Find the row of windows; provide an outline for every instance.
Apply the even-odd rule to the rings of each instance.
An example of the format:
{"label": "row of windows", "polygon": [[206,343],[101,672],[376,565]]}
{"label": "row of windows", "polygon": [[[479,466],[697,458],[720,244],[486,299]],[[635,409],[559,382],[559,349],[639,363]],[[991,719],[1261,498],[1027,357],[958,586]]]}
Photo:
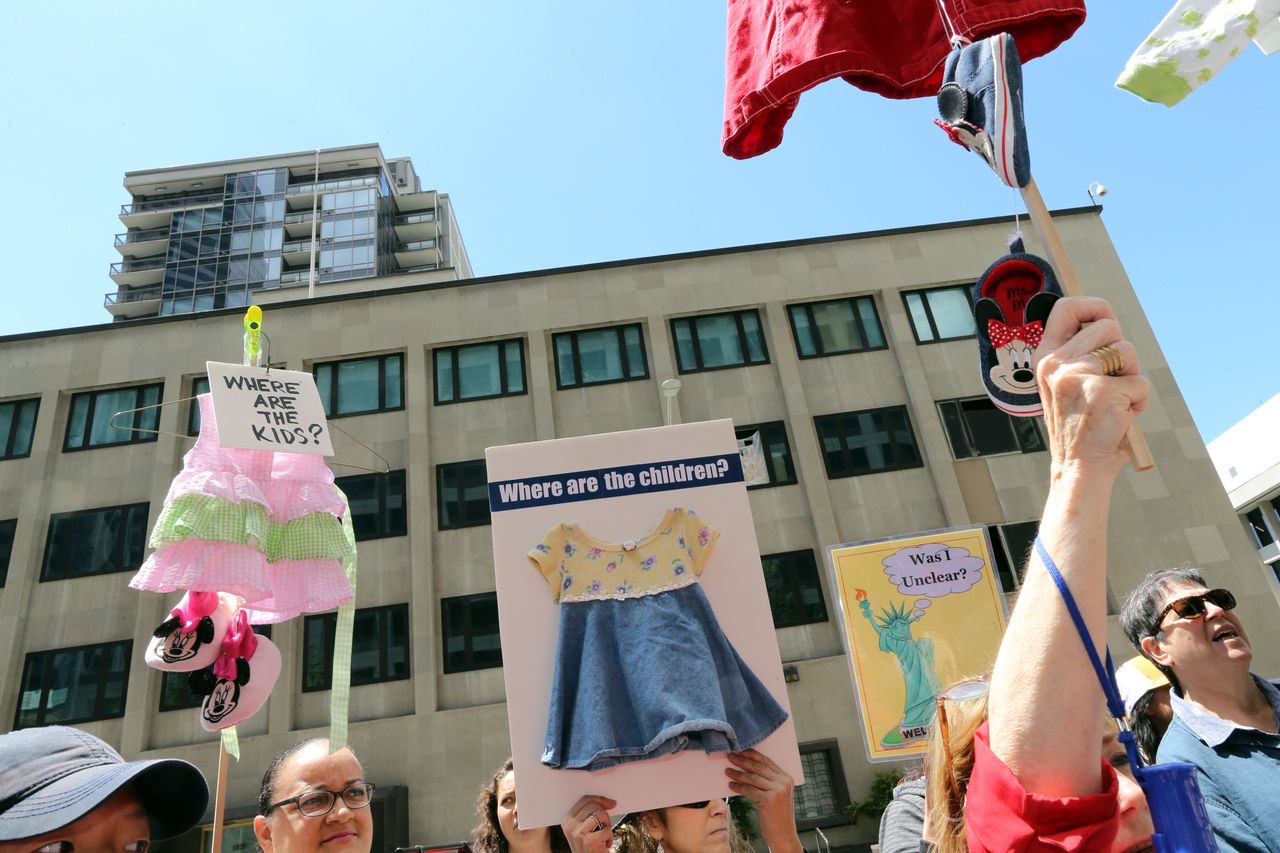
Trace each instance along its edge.
{"label": "row of windows", "polygon": [[[136,569],[144,554],[149,504],[135,504],[62,513],[51,515],[40,581],[50,581]],[[814,417],[828,478],[834,479],[922,466],[923,462],[905,407],[880,409]],[[938,404],[956,459],[999,453],[1043,451],[1044,441],[1034,421],[1013,418],[995,408],[987,399],[943,401]],[[365,540],[406,535],[408,518],[406,471],[398,470],[382,474],[369,474],[338,478],[337,484],[348,496],[357,540]],[[490,524],[486,468],[482,458],[436,465],[437,529],[449,530]],[[763,488],[797,483],[797,475],[783,421],[738,427],[738,438],[757,437],[765,457],[768,481],[752,488]],[[0,521],[0,587],[5,579],[15,520]],[[199,431],[199,411],[193,406],[188,430]]]}
{"label": "row of windows", "polygon": [[[17,728],[115,717],[123,715],[131,642],[117,642],[27,654],[22,680],[22,695],[15,723]],[[502,666],[496,593],[488,592],[440,600],[444,673],[456,673]],[[351,684],[358,685],[408,679],[409,673],[410,623],[407,604],[357,609],[354,624]],[[762,566],[775,628],[784,628],[828,620],[816,556],[811,549],[762,556]],[[330,689],[336,613],[305,616],[303,624],[302,692]],[[1005,592],[1015,592],[1020,584],[1021,570],[1037,531],[1037,520],[990,526],[989,530],[998,577]],[[200,699],[187,690],[185,674],[164,673],[159,710],[165,711],[196,706]],[[0,548],[7,523],[11,541],[12,522],[0,523]],[[272,626],[259,626],[255,630],[268,637]]]}
{"label": "row of windows", "polygon": [[[553,334],[557,388],[564,389],[649,378],[647,359],[641,325],[628,325]],[[523,343],[517,339],[433,349],[436,405],[527,393]],[[160,402],[161,384],[74,393],[64,450],[153,441],[159,412],[146,408]],[[679,370],[685,373],[769,362],[758,311],[748,310],[671,320]],[[871,296],[787,306],[798,355],[808,358],[886,348],[884,334]],[[316,364],[314,371],[326,413],[330,417],[401,409],[403,405],[403,357],[399,353]],[[904,293],[918,341],[948,340],[973,331],[966,287],[952,287]],[[28,455],[38,400],[0,403],[0,459]],[[964,304],[968,325],[962,328],[956,306]],[[112,424],[113,413],[138,410]]]}
{"label": "row of windows", "polygon": [[188,236],[171,239],[167,254],[167,262],[171,264],[183,261],[190,261],[200,258],[215,258],[230,255],[240,255],[251,253],[280,252],[283,242],[283,228],[279,226],[269,227],[243,228],[234,231],[222,229],[200,232],[198,236]]}
{"label": "row of windows", "polygon": [[[131,644],[130,640],[27,654],[24,668],[21,700],[15,723],[17,728],[123,716]],[[358,686],[410,678],[410,622],[407,604],[357,609],[353,629],[351,683]],[[489,592],[440,600],[444,673],[457,673],[502,666],[496,594]],[[814,552],[807,550],[764,556],[762,561],[775,627],[782,628],[828,620]],[[336,613],[305,616],[303,623],[302,693],[331,689]],[[163,673],[159,709],[165,711],[194,707],[201,700],[187,688],[186,673]],[[269,638],[272,626],[255,626],[255,631]]]}

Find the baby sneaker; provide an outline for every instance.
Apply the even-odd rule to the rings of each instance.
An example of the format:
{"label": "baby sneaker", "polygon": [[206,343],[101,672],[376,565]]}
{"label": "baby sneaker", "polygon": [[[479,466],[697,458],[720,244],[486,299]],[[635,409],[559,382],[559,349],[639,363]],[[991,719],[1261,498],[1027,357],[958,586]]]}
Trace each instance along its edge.
{"label": "baby sneaker", "polygon": [[219,655],[219,641],[225,633],[235,610],[235,602],[232,596],[223,593],[192,591],[187,592],[171,613],[170,617],[156,628],[144,654],[144,660],[149,666],[164,671],[186,672],[205,668],[211,665]]}
{"label": "baby sneaker", "polygon": [[988,396],[997,407],[1011,415],[1029,417],[1042,414],[1043,410],[1035,378],[1034,355],[1039,345],[1050,310],[1062,293],[1051,266],[1043,259],[1025,252],[1020,238],[1010,246],[1010,253],[994,262],[980,277],[974,288],[974,312],[977,328],[981,374]]}
{"label": "baby sneaker", "polygon": [[210,669],[193,674],[191,684],[193,691],[204,694],[201,710],[201,726],[208,731],[219,731],[246,721],[264,705],[280,674],[282,662],[279,650],[270,640],[254,633],[245,610],[238,610],[233,618],[222,643],[220,653]]}
{"label": "baby sneaker", "polygon": [[980,155],[1007,186],[1024,188],[1030,180],[1029,153],[1023,114],[1021,63],[1013,37],[1005,32],[958,48],[949,55],[944,66],[943,84],[937,98],[941,120],[934,120],[953,141]]}

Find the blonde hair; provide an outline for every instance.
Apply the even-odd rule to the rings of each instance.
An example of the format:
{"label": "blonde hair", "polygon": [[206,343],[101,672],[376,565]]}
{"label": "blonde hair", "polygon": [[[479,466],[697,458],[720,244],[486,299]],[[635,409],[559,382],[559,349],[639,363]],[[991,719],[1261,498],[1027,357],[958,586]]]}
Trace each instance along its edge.
{"label": "blonde hair", "polygon": [[[964,806],[966,793],[974,762],[974,737],[977,730],[988,718],[988,696],[985,692],[976,698],[961,700],[939,700],[945,707],[949,741],[944,746],[941,725],[937,719],[931,728],[926,756],[926,799],[928,811],[926,819],[930,835],[940,853],[967,853]],[[948,765],[947,746],[950,750],[950,765]]]}
{"label": "blonde hair", "polygon": [[[969,700],[939,700],[945,704],[955,785],[952,790],[940,725],[936,721],[931,730],[926,758],[926,820],[929,833],[939,853],[968,853],[965,826],[965,799],[974,764],[974,738],[977,730],[988,718],[988,693]],[[1119,726],[1115,719],[1104,712],[1103,744],[1116,740]]]}

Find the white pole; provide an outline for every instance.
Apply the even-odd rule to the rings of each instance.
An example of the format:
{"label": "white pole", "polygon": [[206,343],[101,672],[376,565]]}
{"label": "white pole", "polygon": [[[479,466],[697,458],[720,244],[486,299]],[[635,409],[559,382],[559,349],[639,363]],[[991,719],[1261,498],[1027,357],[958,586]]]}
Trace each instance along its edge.
{"label": "white pole", "polygon": [[313,180],[314,191],[313,202],[311,236],[311,247],[308,298],[314,298],[315,294],[317,261],[318,257],[317,232],[318,222],[318,215],[317,211],[319,195],[319,169],[320,149],[316,149],[315,156],[315,170]]}

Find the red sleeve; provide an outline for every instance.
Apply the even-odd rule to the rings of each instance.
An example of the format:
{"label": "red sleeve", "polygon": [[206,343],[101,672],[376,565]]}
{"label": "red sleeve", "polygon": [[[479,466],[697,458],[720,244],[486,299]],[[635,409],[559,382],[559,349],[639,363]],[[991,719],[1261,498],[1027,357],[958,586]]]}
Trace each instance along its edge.
{"label": "red sleeve", "polygon": [[977,731],[974,744],[975,760],[967,791],[965,808],[966,838],[970,852],[989,851],[993,853],[1031,853],[1035,851],[1094,851],[1109,850],[1119,828],[1118,783],[1115,769],[1102,761],[1102,792],[1094,795],[1061,798],[1045,797],[1026,792],[1012,772],[989,748],[988,724],[984,723]]}

